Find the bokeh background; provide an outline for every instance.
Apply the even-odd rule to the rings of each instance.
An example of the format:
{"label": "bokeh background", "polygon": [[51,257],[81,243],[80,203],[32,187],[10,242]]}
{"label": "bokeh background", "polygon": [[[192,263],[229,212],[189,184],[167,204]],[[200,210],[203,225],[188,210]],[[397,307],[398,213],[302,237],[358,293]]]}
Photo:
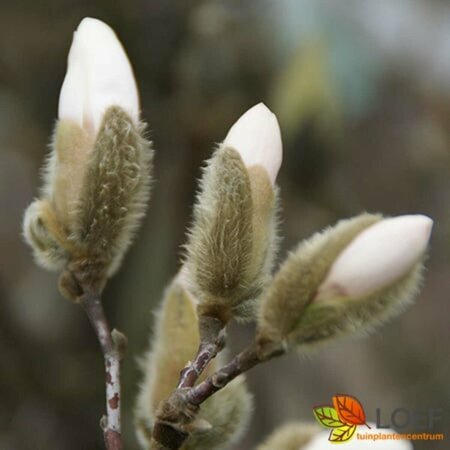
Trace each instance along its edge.
{"label": "bokeh background", "polygon": [[[248,379],[257,404],[249,432],[237,449],[251,449],[277,426],[289,420],[313,420],[311,408],[341,391],[360,398],[371,421],[378,406],[386,413],[399,406],[415,409],[445,408],[447,420],[435,430],[448,432],[444,443],[417,443],[415,449],[449,449],[450,435],[450,296],[450,3],[446,0],[257,0],[250,1],[102,0],[1,0],[0,9],[0,450],[92,450],[104,448],[98,424],[104,401],[102,361],[95,338],[81,309],[60,298],[56,286],[57,276],[37,268],[20,235],[23,210],[37,193],[40,169],[56,117],[57,103],[73,31],[84,16],[98,17],[113,26],[126,47],[140,87],[143,116],[149,123],[156,150],[155,183],[148,215],[122,269],[105,290],[105,303],[110,322],[129,336],[129,350],[124,363],[124,405],[126,449],[138,449],[132,426],[132,414],[139,376],[136,360],[147,346],[152,327],[152,315],[166,283],[177,270],[201,165],[241,113],[262,100],[279,116],[284,142],[284,161],[279,177],[283,210],[281,259],[289,248],[318,229],[363,211],[383,212],[389,215],[422,212],[435,220],[426,284],[416,304],[373,336],[362,340],[345,339],[323,348],[306,358],[291,355],[251,371]],[[251,327],[233,326],[230,345],[237,351],[251,335]]]}

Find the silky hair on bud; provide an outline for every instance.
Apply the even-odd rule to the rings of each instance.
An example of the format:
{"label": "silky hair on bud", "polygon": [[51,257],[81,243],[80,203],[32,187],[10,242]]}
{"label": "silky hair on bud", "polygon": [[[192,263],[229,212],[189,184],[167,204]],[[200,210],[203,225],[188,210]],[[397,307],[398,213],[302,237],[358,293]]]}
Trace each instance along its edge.
{"label": "silky hair on bud", "polygon": [[[254,273],[249,273],[250,278],[256,277],[259,281],[261,286],[261,292],[268,286],[271,280],[271,275],[279,244],[278,227],[279,191],[277,187],[272,185],[266,170],[261,165],[256,165],[248,168],[251,189],[253,212],[252,219],[252,261],[251,268]],[[233,315],[238,320],[248,320],[252,319],[256,316],[258,297],[236,305],[233,309]]]}
{"label": "silky hair on bud", "polygon": [[145,213],[150,191],[150,177],[153,153],[150,142],[144,137],[145,131],[143,124],[135,125],[126,112],[115,105],[107,110],[95,141],[91,141],[84,131],[75,123],[61,121],[57,126],[51,152],[44,173],[44,185],[41,198],[29,206],[25,215],[23,228],[26,241],[33,247],[37,262],[46,269],[61,270],[68,263],[73,270],[89,270],[89,276],[97,289],[104,285],[104,278],[113,274],[119,266]]}
{"label": "silky hair on bud", "polygon": [[[272,263],[267,263],[267,257],[273,254],[271,240],[265,232],[255,230],[261,220],[269,222],[270,233],[274,232],[271,217],[275,208],[274,193],[270,199],[268,210],[257,203],[262,200],[252,198],[252,181],[239,153],[232,148],[221,146],[216,151],[205,167],[196,204],[194,208],[193,223],[188,235],[185,263],[190,288],[198,300],[199,311],[203,314],[219,317],[225,324],[232,316],[245,319],[252,311],[251,303],[261,292],[267,281],[268,270]],[[266,188],[260,188],[267,193]],[[268,176],[264,173],[269,183]]]}
{"label": "silky hair on bud", "polygon": [[106,112],[91,154],[79,200],[76,205],[76,220],[71,239],[78,241],[80,247],[84,249],[89,259],[105,261],[108,275],[112,275],[118,268],[125,252],[129,246],[136,230],[145,213],[150,191],[150,172],[153,153],[149,142],[143,136],[144,131],[142,126],[136,127],[126,112],[119,107],[110,107]]}
{"label": "silky hair on bud", "polygon": [[61,120],[57,122],[50,147],[50,152],[43,173],[44,184],[41,192],[43,197],[48,199],[59,223],[68,230],[73,226],[74,219],[76,221],[77,204],[82,186],[84,182],[90,155],[93,149],[94,141],[93,137],[76,123],[69,120]]}
{"label": "silky hair on bud", "polygon": [[260,276],[265,277],[268,282],[270,278],[279,244],[278,228],[279,192],[278,188],[271,185],[269,177],[266,170],[261,165],[256,165],[248,168],[252,196],[253,216],[253,246],[252,250],[255,263],[253,266],[254,277]]}
{"label": "silky hair on bud", "polygon": [[300,349],[307,349],[308,344],[326,341],[332,338],[348,334],[359,335],[366,335],[372,332],[379,326],[402,312],[412,303],[419,292],[423,279],[424,264],[420,260],[406,275],[385,288],[361,298],[347,298],[343,296],[324,301],[313,303],[306,311],[298,323],[296,328],[288,337],[289,345],[296,346]]}
{"label": "silky hair on bud", "polygon": [[23,222],[23,235],[26,241],[32,248],[36,262],[41,266],[49,270],[61,270],[67,261],[68,257],[67,251],[60,245],[52,234],[48,225],[55,222],[50,207],[46,201],[36,200],[29,205],[25,212]]}
{"label": "silky hair on bud", "polygon": [[257,338],[261,345],[272,343],[282,343],[289,339],[290,334],[295,330],[307,307],[313,300],[318,288],[326,276],[331,265],[338,255],[351,241],[360,232],[381,219],[381,215],[363,214],[354,218],[340,221],[337,225],[315,234],[312,238],[302,242],[288,257],[275,276],[261,303],[258,318]]}

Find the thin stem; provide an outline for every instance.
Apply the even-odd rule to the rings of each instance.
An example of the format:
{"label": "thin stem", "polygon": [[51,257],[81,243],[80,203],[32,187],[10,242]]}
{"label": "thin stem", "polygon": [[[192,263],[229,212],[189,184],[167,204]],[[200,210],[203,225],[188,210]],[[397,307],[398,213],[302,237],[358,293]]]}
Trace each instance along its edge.
{"label": "thin stem", "polygon": [[120,355],[115,346],[107,320],[105,316],[101,299],[99,294],[88,292],[80,297],[80,303],[87,315],[96,334],[101,347],[104,358],[105,366],[106,402],[106,419],[102,423],[104,433],[105,445],[107,450],[123,450],[123,445],[121,431],[121,415],[120,402],[121,398],[120,377]]}
{"label": "thin stem", "polygon": [[235,378],[267,359],[259,358],[256,345],[252,344],[236,356],[226,365],[207,378],[206,380],[189,390],[187,394],[188,402],[193,405],[199,405],[216,392],[223,388]]}
{"label": "thin stem", "polygon": [[192,387],[203,372],[210,361],[216,357],[218,353],[222,350],[225,344],[225,331],[224,324],[216,318],[207,316],[200,316],[199,320],[200,342],[197,353],[193,361],[189,361],[182,371],[180,373],[180,378],[177,388],[187,388]]}
{"label": "thin stem", "polygon": [[218,353],[217,346],[213,344],[200,343],[198,351],[193,361],[188,362],[187,364],[181,372],[179,382],[177,388],[181,388],[190,387],[194,386],[195,382],[204,370],[208,364]]}
{"label": "thin stem", "polygon": [[196,386],[188,388],[176,389],[169,398],[164,401],[159,407],[156,421],[153,430],[151,450],[164,449],[176,450],[180,448],[192,429],[195,418],[201,404],[215,393],[223,388],[235,378],[261,363],[285,353],[285,349],[280,346],[261,350],[260,346],[255,342],[234,357],[228,364]]}

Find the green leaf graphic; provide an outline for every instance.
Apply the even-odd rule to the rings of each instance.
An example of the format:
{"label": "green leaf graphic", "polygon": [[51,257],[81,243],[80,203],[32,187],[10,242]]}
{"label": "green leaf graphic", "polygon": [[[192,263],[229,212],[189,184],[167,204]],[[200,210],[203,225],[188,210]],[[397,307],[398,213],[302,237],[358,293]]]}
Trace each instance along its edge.
{"label": "green leaf graphic", "polygon": [[333,443],[342,443],[347,441],[351,439],[354,434],[357,427],[356,425],[342,425],[344,426],[338,428],[334,428],[331,432],[328,440]]}
{"label": "green leaf graphic", "polygon": [[316,420],[323,426],[327,428],[337,428],[341,427],[345,425],[339,418],[338,412],[331,406],[325,405],[323,406],[319,406],[314,408],[313,410]]}

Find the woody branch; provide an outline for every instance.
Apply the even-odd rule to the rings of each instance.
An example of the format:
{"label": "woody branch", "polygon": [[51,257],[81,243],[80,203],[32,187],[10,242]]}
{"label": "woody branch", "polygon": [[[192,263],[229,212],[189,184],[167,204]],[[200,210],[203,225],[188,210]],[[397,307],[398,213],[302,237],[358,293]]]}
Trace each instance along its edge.
{"label": "woody branch", "polygon": [[193,361],[189,361],[180,374],[180,378],[177,388],[186,388],[194,386],[195,383],[210,361],[216,357],[219,352],[223,349],[225,345],[226,333],[224,325],[219,319],[208,316],[201,316],[199,321],[200,343],[197,353]]}
{"label": "woody branch", "polygon": [[196,386],[186,389],[186,387],[178,388],[171,395],[158,409],[157,419],[153,430],[152,449],[169,450],[176,450],[180,448],[191,431],[195,431],[195,418],[201,404],[236,378],[259,364],[286,353],[282,347],[273,348],[268,352],[262,352],[258,343],[254,342],[237,355],[227,364]]}
{"label": "woody branch", "polygon": [[107,450],[123,450],[121,430],[121,414],[120,403],[121,397],[120,374],[120,355],[113,340],[109,325],[105,316],[101,299],[99,294],[88,292],[81,296],[80,303],[86,313],[98,339],[103,354],[105,366],[106,402],[106,420],[102,420],[102,425],[104,433],[105,444]]}

